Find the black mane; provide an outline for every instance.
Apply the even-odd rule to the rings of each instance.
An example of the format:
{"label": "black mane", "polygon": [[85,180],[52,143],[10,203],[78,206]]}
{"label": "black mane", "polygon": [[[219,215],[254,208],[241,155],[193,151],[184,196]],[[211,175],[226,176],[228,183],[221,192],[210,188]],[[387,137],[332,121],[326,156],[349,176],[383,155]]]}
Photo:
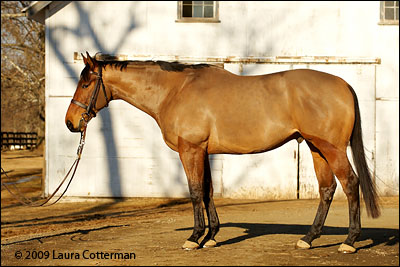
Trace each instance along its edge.
{"label": "black mane", "polygon": [[[152,60],[144,61],[128,60],[124,61],[110,60],[103,61],[97,61],[102,68],[105,69],[106,65],[115,68],[119,68],[121,71],[127,68],[127,66],[131,64],[138,65],[158,65],[162,70],[167,71],[177,72],[181,72],[188,68],[191,69],[200,69],[209,67],[214,66],[209,64],[186,64],[175,61],[176,62],[156,61],[150,61]],[[89,65],[86,65],[84,69],[82,70],[81,74],[81,78],[83,78],[83,81],[87,82],[89,78],[89,71],[90,73]]]}
{"label": "black mane", "polygon": [[120,68],[120,72],[121,71],[127,67],[127,65],[136,61],[97,61],[99,62],[101,67],[104,68],[107,66],[110,66],[116,68]]}
{"label": "black mane", "polygon": [[206,64],[194,64],[196,65],[185,64],[177,62],[171,62],[159,61],[154,62],[159,65],[162,70],[168,71],[181,72],[185,70],[186,68],[195,69],[199,69],[209,67],[212,65]]}
{"label": "black mane", "polygon": [[212,66],[208,64],[186,64],[177,62],[155,61],[140,61],[128,60],[126,61],[99,61],[101,66],[104,68],[107,66],[118,68],[122,71],[124,69],[130,64],[141,65],[153,65],[157,64],[162,70],[166,71],[181,72],[185,70],[186,68],[193,69],[199,69],[204,68]]}

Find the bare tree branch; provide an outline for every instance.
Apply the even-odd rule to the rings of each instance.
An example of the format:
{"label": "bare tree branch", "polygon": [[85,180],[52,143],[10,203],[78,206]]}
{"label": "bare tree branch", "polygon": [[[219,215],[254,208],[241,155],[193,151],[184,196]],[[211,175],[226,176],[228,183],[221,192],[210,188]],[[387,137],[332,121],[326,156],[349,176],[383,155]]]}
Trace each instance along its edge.
{"label": "bare tree branch", "polygon": [[16,64],[5,55],[2,56],[9,62],[21,73],[28,79],[31,80],[30,76],[25,72]]}
{"label": "bare tree branch", "polygon": [[24,13],[18,13],[16,14],[1,14],[1,17],[4,18],[9,18],[22,17],[26,17],[26,14]]}
{"label": "bare tree branch", "polygon": [[45,101],[44,94],[45,85],[44,81],[45,77],[44,62],[45,54],[45,50],[44,40],[45,34],[43,25],[27,18],[20,10],[29,5],[31,1],[1,1],[1,23],[2,27],[1,40],[2,69],[1,74],[1,127],[2,131],[33,131],[38,132],[39,136],[44,136]]}
{"label": "bare tree branch", "polygon": [[23,43],[5,43],[7,44],[2,44],[2,48],[9,48],[18,50],[23,51],[27,50],[25,49],[31,50],[31,51],[42,55],[45,56],[45,52],[42,50],[34,48],[35,47],[28,46]]}

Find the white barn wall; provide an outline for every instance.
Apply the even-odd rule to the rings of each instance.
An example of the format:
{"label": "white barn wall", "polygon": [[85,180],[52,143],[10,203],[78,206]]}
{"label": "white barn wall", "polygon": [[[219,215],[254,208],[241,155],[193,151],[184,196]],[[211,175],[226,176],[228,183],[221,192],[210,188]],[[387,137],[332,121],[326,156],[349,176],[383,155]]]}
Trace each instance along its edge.
{"label": "white barn wall", "polygon": [[[220,57],[311,56],[336,56],[354,58],[382,58],[382,64],[310,64],[306,65],[280,64],[225,64],[225,68],[235,73],[246,75],[267,73],[302,67],[325,71],[343,78],[353,86],[359,98],[363,123],[364,139],[370,166],[384,182],[378,181],[380,191],[389,194],[398,194],[399,183],[398,144],[398,27],[378,25],[379,17],[379,2],[353,2],[223,2],[218,3],[220,23],[176,23],[177,2],[72,2],[46,19],[46,132],[47,136],[46,157],[46,193],[53,191],[66,172],[69,165],[73,162],[80,135],[70,133],[64,123],[64,117],[83,67],[82,61],[74,62],[74,52],[81,52],[135,55],[156,60],[165,56],[177,56],[203,58]],[[160,129],[151,117],[122,101],[113,101],[108,108],[101,111],[89,124],[84,153],[75,179],[67,193],[68,196],[164,196],[177,197],[188,196],[187,182],[177,153],[170,150],[163,141]],[[234,155],[211,155],[211,163],[215,193],[224,197],[278,199],[296,198],[297,155],[297,142],[292,141],[280,148],[263,154],[238,156]],[[304,142],[300,145],[300,198],[318,197],[317,184],[309,151]]]}
{"label": "white barn wall", "polygon": [[376,46],[375,50],[378,57],[382,58],[382,64],[378,65],[376,71],[376,164],[376,169],[377,183],[379,191],[382,195],[399,195],[399,87],[399,28],[397,24],[396,26],[381,26],[376,34],[377,38]]}

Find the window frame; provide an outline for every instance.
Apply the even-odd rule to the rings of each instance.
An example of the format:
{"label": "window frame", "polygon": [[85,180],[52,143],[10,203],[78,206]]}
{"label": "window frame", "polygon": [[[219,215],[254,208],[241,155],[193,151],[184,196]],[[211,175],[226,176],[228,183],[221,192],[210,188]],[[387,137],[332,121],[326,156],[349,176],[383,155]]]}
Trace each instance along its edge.
{"label": "window frame", "polygon": [[186,23],[220,23],[219,16],[219,1],[213,1],[213,6],[214,8],[213,12],[214,16],[210,18],[206,17],[183,17],[183,1],[177,1],[177,19],[174,21],[181,23],[181,22]]}
{"label": "window frame", "polygon": [[396,19],[396,2],[397,2],[397,10],[399,7],[399,1],[393,1],[395,2],[395,3],[394,7],[393,5],[394,13],[394,17],[395,19],[391,20],[385,18],[385,7],[386,9],[385,2],[387,1],[380,1],[380,20],[378,24],[381,25],[399,25],[399,20],[398,16]]}

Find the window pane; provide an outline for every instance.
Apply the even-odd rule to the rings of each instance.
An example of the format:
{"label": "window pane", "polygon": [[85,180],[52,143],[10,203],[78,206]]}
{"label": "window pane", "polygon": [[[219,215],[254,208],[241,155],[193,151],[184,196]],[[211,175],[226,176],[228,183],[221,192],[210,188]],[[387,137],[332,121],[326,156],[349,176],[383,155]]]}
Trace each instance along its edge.
{"label": "window pane", "polygon": [[399,8],[396,8],[396,18],[394,19],[399,20]]}
{"label": "window pane", "polygon": [[213,17],[213,6],[205,6],[204,9],[204,17],[208,18]]}
{"label": "window pane", "polygon": [[185,17],[192,17],[192,6],[190,5],[184,5],[183,8],[183,12],[182,16]]}
{"label": "window pane", "polygon": [[394,9],[392,8],[385,8],[385,19],[388,20],[394,20]]}
{"label": "window pane", "polygon": [[207,5],[213,5],[213,1],[204,1],[204,4]]}
{"label": "window pane", "polygon": [[202,5],[203,3],[203,1],[193,1],[195,5]]}
{"label": "window pane", "polygon": [[192,5],[192,1],[183,1],[183,4],[186,5]]}
{"label": "window pane", "polygon": [[203,7],[201,6],[194,6],[194,12],[193,17],[203,17],[202,10],[203,12]]}
{"label": "window pane", "polygon": [[385,7],[393,7],[394,5],[394,1],[385,1]]}

